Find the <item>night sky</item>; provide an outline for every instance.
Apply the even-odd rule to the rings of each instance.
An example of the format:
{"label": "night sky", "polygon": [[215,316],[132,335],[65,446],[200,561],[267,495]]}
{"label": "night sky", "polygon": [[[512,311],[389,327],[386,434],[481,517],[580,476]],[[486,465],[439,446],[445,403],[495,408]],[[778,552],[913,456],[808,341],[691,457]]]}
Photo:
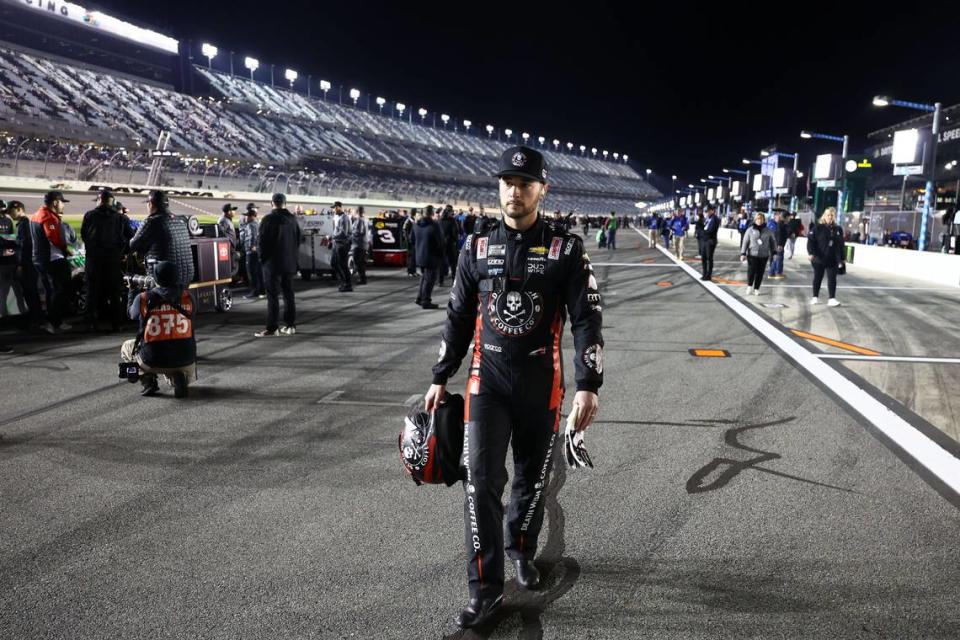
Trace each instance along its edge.
{"label": "night sky", "polygon": [[[598,1],[576,4],[577,10],[557,9],[558,3],[377,2],[358,0],[343,2],[193,0],[135,4],[112,0],[88,5],[185,40],[206,41],[237,53],[238,72],[244,55],[256,56],[263,65],[276,64],[278,82],[284,67],[388,98],[474,122],[474,127],[488,124],[628,154],[637,170],[651,169],[662,178],[676,172],[685,183],[759,155],[760,148],[777,143],[783,152],[801,152],[801,165],[808,165],[817,153],[839,152],[838,145],[799,139],[800,129],[852,136],[851,151],[864,149],[867,133],[912,117],[916,112],[871,106],[871,96],[884,93],[901,99],[950,105],[960,102],[960,48],[955,37],[960,11],[947,2],[912,4],[895,11],[875,3],[719,3],[709,10],[690,2],[662,2],[659,9]],[[932,14],[937,17],[929,27],[921,19]]]}

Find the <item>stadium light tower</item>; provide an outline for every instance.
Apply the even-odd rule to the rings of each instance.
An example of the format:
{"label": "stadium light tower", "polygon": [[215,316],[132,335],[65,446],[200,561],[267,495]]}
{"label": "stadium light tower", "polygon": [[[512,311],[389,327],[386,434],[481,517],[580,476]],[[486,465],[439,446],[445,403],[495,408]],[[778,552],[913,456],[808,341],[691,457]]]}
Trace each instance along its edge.
{"label": "stadium light tower", "polygon": [[567,142],[566,145],[569,153],[570,152],[571,152],[574,147],[574,144],[571,142]]}
{"label": "stadium light tower", "polygon": [[208,60],[208,69],[212,69],[212,59],[217,56],[218,50],[216,46],[207,43],[203,43],[201,49],[202,53]]}
{"label": "stadium light tower", "polygon": [[289,69],[285,69],[285,79],[289,81],[291,89],[293,89],[294,82],[298,79],[298,74],[295,70]]}
{"label": "stadium light tower", "polygon": [[593,156],[596,156],[598,152],[598,149],[594,147],[595,148],[591,148],[591,152]]}
{"label": "stadium light tower", "polygon": [[[842,143],[841,165],[845,165],[848,153],[849,139],[848,135],[839,136],[812,132],[804,130],[800,132],[801,139],[823,139]],[[844,196],[843,183],[841,180],[838,192],[838,207],[837,224],[842,227],[844,208]]]}
{"label": "stadium light tower", "polygon": [[418,109],[418,114],[421,118],[421,123],[423,126],[425,117],[426,116],[428,112],[426,109],[422,107]]}
{"label": "stadium light tower", "polygon": [[354,103],[354,106],[356,106],[358,102],[358,100],[360,96],[360,92],[358,89],[352,88],[349,93],[349,95],[352,99]]}
{"label": "stadium light tower", "polygon": [[626,162],[628,159],[628,155],[626,154],[624,154],[623,157],[624,162]]}
{"label": "stadium light tower", "polygon": [[403,103],[398,102],[395,107],[398,112],[400,120],[401,119],[402,121],[403,114],[407,106]]}
{"label": "stadium light tower", "polygon": [[553,145],[554,145],[556,150],[559,150],[560,141],[558,139],[554,139],[553,141]]}
{"label": "stadium light tower", "polygon": [[927,234],[928,222],[935,210],[935,200],[936,162],[938,139],[940,131],[941,111],[943,105],[939,102],[929,104],[898,100],[888,96],[874,96],[873,105],[878,107],[895,106],[917,110],[933,114],[930,156],[931,160],[928,178],[926,182],[924,201],[923,214],[921,221],[920,236],[918,247],[918,251],[925,251],[927,243]]}
{"label": "stadium light tower", "polygon": [[585,155],[586,147],[585,145],[580,145],[579,149],[581,152],[581,156]]}
{"label": "stadium light tower", "polygon": [[542,148],[546,140],[544,136],[539,136],[538,138],[538,142]]}
{"label": "stadium light tower", "polygon": [[467,133],[469,133],[469,130],[472,124],[471,120],[465,119],[464,118],[463,123],[463,124]]}
{"label": "stadium light tower", "polygon": [[485,127],[488,134],[488,138],[492,138],[492,134],[494,130],[494,126],[490,124],[489,124]]}
{"label": "stadium light tower", "polygon": [[527,144],[529,137],[530,139],[530,134],[526,132],[523,132],[521,135],[524,141],[524,144]]}
{"label": "stadium light tower", "polygon": [[244,64],[246,68],[250,71],[250,76],[252,81],[254,78],[254,74],[255,70],[259,67],[259,63],[257,59],[247,56],[249,57],[245,57]]}
{"label": "stadium light tower", "polygon": [[331,83],[325,80],[320,80],[319,86],[322,91],[324,95],[325,101],[327,97],[327,93],[331,87]]}
{"label": "stadium light tower", "polygon": [[447,125],[451,117],[447,114],[441,114],[441,119],[443,123],[445,130],[447,127]]}
{"label": "stadium light tower", "polygon": [[513,133],[512,129],[506,128],[505,130],[504,128],[504,133],[506,136],[508,141],[510,141]]}
{"label": "stadium light tower", "polygon": [[608,151],[607,150],[603,150],[602,153],[603,156],[606,161],[608,155]]}
{"label": "stadium light tower", "polygon": [[617,160],[618,160],[620,155],[618,152],[614,152],[613,155],[614,159]]}
{"label": "stadium light tower", "polygon": [[383,108],[386,102],[385,98],[381,97],[377,96],[379,97],[376,97],[376,102],[378,105],[380,113],[382,114],[383,110]]}
{"label": "stadium light tower", "polygon": [[650,176],[652,173],[652,169],[647,168],[646,170],[646,174],[649,182]]}

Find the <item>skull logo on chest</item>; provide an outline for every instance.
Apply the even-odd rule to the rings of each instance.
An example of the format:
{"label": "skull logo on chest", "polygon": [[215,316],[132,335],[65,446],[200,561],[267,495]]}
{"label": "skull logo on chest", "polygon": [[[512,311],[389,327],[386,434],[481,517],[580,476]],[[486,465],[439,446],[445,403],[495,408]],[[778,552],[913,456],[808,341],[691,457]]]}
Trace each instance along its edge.
{"label": "skull logo on chest", "polygon": [[491,294],[491,298],[488,306],[488,316],[491,324],[498,333],[508,336],[523,336],[532,331],[540,323],[544,312],[542,295],[538,292],[522,291],[505,291]]}

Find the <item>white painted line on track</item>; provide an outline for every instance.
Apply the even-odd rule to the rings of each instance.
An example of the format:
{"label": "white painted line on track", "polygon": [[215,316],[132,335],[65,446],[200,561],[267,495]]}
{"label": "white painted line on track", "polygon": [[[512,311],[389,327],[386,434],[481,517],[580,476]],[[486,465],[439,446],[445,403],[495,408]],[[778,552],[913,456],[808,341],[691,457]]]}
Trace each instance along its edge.
{"label": "white painted line on track", "polygon": [[[851,289],[858,290],[881,290],[904,291],[943,291],[960,292],[960,287],[956,288],[911,287],[895,286],[865,285],[838,285],[838,291],[843,291]],[[803,288],[810,289],[812,284],[768,284],[766,276],[763,285],[764,288]],[[739,286],[720,283],[720,286]]]}
{"label": "white painted line on track", "polygon": [[[782,354],[812,375],[886,436],[902,450],[956,493],[960,495],[960,460],[908,422],[889,409],[865,390],[844,376],[820,358],[790,338],[757,312],[713,282],[700,280],[700,273],[687,265],[680,263],[682,268],[721,302],[776,346]],[[672,260],[678,262],[669,252],[658,246],[658,250]]]}
{"label": "white painted line on track", "polygon": [[590,261],[593,266],[612,266],[635,267],[645,267],[668,268],[676,268],[678,265],[670,263],[621,263],[617,262],[605,263],[594,262]]}
{"label": "white painted line on track", "polygon": [[895,362],[918,363],[945,364],[960,364],[960,358],[917,357],[909,356],[876,356],[836,354],[816,354],[821,359],[852,360]]}

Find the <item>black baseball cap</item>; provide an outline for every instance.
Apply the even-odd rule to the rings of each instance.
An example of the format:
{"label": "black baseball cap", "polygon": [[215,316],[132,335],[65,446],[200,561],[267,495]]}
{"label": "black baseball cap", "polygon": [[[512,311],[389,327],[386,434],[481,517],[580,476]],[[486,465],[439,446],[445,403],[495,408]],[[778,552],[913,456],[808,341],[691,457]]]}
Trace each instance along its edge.
{"label": "black baseball cap", "polygon": [[102,199],[115,199],[113,192],[109,189],[102,189],[97,195],[95,201]]}
{"label": "black baseball cap", "polygon": [[246,205],[246,211],[249,212],[252,210],[255,212],[258,208],[258,207],[259,206],[252,202],[251,202]]}
{"label": "black baseball cap", "polygon": [[494,174],[497,178],[516,176],[547,184],[547,169],[545,159],[539,151],[526,146],[514,146],[506,149],[500,156],[498,173]]}
{"label": "black baseball cap", "polygon": [[222,209],[223,213],[226,213],[232,211],[236,211],[237,207],[231,203],[227,203],[223,205]]}
{"label": "black baseball cap", "polygon": [[48,204],[56,200],[59,200],[65,203],[70,201],[65,198],[63,192],[58,190],[51,190],[46,193],[44,197],[44,203]]}
{"label": "black baseball cap", "polygon": [[148,198],[144,202],[150,203],[161,208],[165,208],[169,206],[168,196],[165,191],[159,190],[151,190],[148,195]]}
{"label": "black baseball cap", "polygon": [[333,208],[340,207],[342,208],[343,206],[341,201],[335,201],[333,204]]}
{"label": "black baseball cap", "polygon": [[248,208],[244,213],[243,215],[248,216],[254,216],[258,215],[258,212],[256,208]]}

